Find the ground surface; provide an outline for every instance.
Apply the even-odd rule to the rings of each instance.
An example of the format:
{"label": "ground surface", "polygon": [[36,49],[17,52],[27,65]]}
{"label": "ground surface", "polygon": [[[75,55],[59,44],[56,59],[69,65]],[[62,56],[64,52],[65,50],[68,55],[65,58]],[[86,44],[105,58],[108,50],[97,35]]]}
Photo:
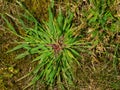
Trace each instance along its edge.
{"label": "ground surface", "polygon": [[[81,53],[81,54],[83,58],[80,62],[81,63],[81,67],[77,67],[77,71],[76,74],[78,79],[76,80],[77,82],[76,89],[74,90],[120,90],[120,29],[118,25],[119,30],[114,33],[108,32],[107,33],[103,38],[98,45],[94,46],[93,44],[93,48],[90,50],[93,52],[92,56],[88,55],[85,53]],[[16,44],[12,42],[15,40],[19,40],[19,38],[10,33],[6,27],[5,23],[1,17],[0,18],[0,90],[22,90],[24,86],[26,86],[29,82],[31,78],[31,77],[24,78],[23,80],[19,80],[19,78],[20,78],[26,74],[31,71],[35,64],[31,64],[30,61],[32,58],[32,56],[29,56],[21,60],[17,61],[14,59],[16,55],[24,50],[19,50],[12,53],[5,53],[10,49],[17,45]],[[0,0],[0,13],[10,13],[13,15],[15,15],[21,12],[23,10],[19,10],[19,8],[15,5],[14,1],[13,3],[6,3],[6,1],[2,0]],[[80,16],[80,12],[76,11],[76,14],[73,16],[75,17],[74,22],[76,25],[80,34],[84,34],[84,31],[79,31],[79,29],[85,30],[86,28],[87,30],[89,26],[86,26],[86,22],[81,24],[82,21],[79,22],[79,20],[82,15]],[[42,19],[47,17],[47,13],[45,11],[45,17],[43,14],[43,17],[37,16],[36,15],[42,12],[36,12],[34,11],[39,9],[37,8],[33,8],[32,12],[34,13],[36,18],[42,18]],[[90,41],[92,41],[91,37],[90,35],[86,35],[86,38],[83,39]],[[42,90],[46,89],[44,85],[42,86],[43,85],[39,86],[38,84],[38,90]],[[78,4],[71,4],[71,7],[75,7],[76,10],[80,9],[81,8],[76,8]],[[83,2],[83,8],[86,4],[87,3]],[[32,87],[27,90],[33,90],[33,88]],[[64,6],[64,3],[60,3],[62,5]],[[105,31],[102,31],[99,33],[103,33]],[[98,38],[96,36],[94,40]],[[119,16],[119,11],[118,13],[118,18]],[[84,1],[86,1],[87,0],[83,0]],[[75,11],[74,8],[73,11]],[[82,0],[81,0],[80,1],[82,2]],[[63,9],[64,12],[64,7]],[[108,44],[108,48],[107,46]]]}

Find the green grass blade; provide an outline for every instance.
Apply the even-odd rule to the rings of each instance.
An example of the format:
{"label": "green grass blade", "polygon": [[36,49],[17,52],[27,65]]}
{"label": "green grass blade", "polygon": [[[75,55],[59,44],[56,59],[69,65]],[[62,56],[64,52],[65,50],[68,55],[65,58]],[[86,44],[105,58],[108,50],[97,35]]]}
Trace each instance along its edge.
{"label": "green grass blade", "polygon": [[24,51],[26,52],[22,53],[15,57],[16,61],[18,59],[21,59],[30,54],[28,51]]}
{"label": "green grass blade", "polygon": [[8,21],[4,15],[1,15],[2,17],[5,21],[9,29],[13,31],[14,33],[18,33],[15,31],[15,29],[12,24]]}

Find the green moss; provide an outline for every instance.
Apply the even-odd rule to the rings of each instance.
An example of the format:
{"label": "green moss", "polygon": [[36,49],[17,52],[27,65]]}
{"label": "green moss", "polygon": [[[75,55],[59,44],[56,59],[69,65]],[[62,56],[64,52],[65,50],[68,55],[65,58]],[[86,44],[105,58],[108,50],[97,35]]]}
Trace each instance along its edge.
{"label": "green moss", "polygon": [[24,4],[28,9],[39,21],[44,20],[48,18],[48,6],[50,2],[49,0],[24,0],[23,2]]}

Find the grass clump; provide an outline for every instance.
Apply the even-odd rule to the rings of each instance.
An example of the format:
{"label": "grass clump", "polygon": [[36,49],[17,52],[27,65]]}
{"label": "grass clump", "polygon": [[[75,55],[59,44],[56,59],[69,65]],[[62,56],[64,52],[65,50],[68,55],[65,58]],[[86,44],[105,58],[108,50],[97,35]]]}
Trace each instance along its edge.
{"label": "grass clump", "polygon": [[[54,9],[50,7],[48,12],[49,14],[48,21],[44,21],[40,23],[37,18],[36,20],[36,15],[40,16],[37,12],[34,18],[27,10],[24,14],[19,13],[18,16],[9,14],[5,14],[9,17],[2,16],[6,22],[10,31],[17,36],[21,38],[21,41],[15,41],[19,45],[7,52],[11,52],[20,49],[25,49],[21,51],[20,50],[21,54],[17,55],[16,59],[20,59],[22,58],[27,59],[24,57],[34,55],[34,59],[31,59],[31,63],[35,65],[35,66],[31,72],[26,75],[32,75],[27,78],[33,77],[30,82],[26,88],[35,84],[37,89],[38,82],[44,85],[49,86],[53,89],[73,89],[75,83],[75,89],[81,90],[85,89],[86,90],[90,89],[95,90],[104,90],[108,89],[111,90],[115,89],[118,90],[120,82],[119,81],[120,67],[119,69],[120,63],[120,31],[119,29],[120,25],[119,8],[118,6],[120,1],[116,0],[70,0],[72,1],[66,0],[55,0],[55,6],[53,1],[52,6]],[[29,10],[34,12],[39,10],[41,3],[36,3],[40,0],[30,0],[29,1],[36,2],[31,5]],[[70,9],[73,13],[67,11],[66,7]],[[25,76],[20,79],[26,78]],[[26,0],[24,0],[28,3],[30,3]],[[40,14],[44,15],[44,12]],[[7,21],[10,20],[11,22]]]}
{"label": "grass clump", "polygon": [[[75,79],[75,73],[74,75],[75,70],[74,70],[76,65],[80,65],[79,61],[78,60],[80,59],[80,55],[79,52],[84,51],[85,51],[83,46],[87,45],[87,43],[85,43],[77,37],[74,37],[73,33],[74,31],[72,28],[72,24],[73,14],[70,12],[68,12],[68,16],[66,17],[65,18],[61,11],[59,8],[59,13],[56,19],[54,16],[51,10],[51,7],[49,7],[49,18],[48,22],[44,21],[43,24],[40,24],[26,9],[26,11],[28,15],[22,15],[22,18],[20,16],[18,20],[17,20],[22,27],[25,33],[25,35],[23,36],[17,33],[15,29],[5,17],[6,16],[2,16],[6,22],[9,28],[10,30],[11,28],[12,33],[23,39],[22,42],[17,41],[18,45],[8,52],[11,52],[22,48],[22,49],[26,50],[24,52],[18,55],[15,59],[19,59],[23,58],[28,55],[36,55],[36,58],[31,61],[33,64],[33,62],[37,62],[36,66],[35,67],[28,75],[33,75],[32,81],[30,82],[28,86],[25,87],[25,89],[30,86],[36,84],[40,79],[40,82],[52,87],[57,86],[61,89],[69,88],[70,87],[74,87]],[[32,27],[30,27],[26,26],[23,20],[22,21],[23,18],[27,20],[29,21],[27,22],[32,22]]]}

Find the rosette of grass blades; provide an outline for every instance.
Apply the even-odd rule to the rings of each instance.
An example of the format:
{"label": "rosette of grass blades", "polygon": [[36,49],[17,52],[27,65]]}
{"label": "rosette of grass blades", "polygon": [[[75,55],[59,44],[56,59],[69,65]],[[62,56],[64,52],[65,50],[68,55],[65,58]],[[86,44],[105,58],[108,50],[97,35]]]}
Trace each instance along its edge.
{"label": "rosette of grass blades", "polygon": [[[6,16],[2,16],[6,22],[9,28],[14,34],[23,39],[22,43],[18,41],[18,45],[11,50],[7,51],[10,52],[23,48],[26,51],[22,53],[17,55],[16,59],[20,59],[26,57],[24,56],[35,54],[37,55],[34,60],[31,61],[33,62],[37,62],[37,64],[34,68],[28,75],[32,75],[34,76],[30,83],[24,89],[28,88],[30,86],[35,84],[39,81],[42,83],[46,84],[46,85],[54,87],[56,85],[60,86],[62,89],[64,86],[66,87],[70,85],[74,85],[74,81],[75,79],[73,71],[74,72],[75,65],[78,64],[79,66],[79,61],[77,60],[80,56],[79,52],[83,50],[80,46],[81,42],[80,40],[79,42],[79,38],[73,36],[74,29],[73,31],[72,28],[72,22],[73,14],[69,12],[67,17],[64,17],[60,9],[57,18],[54,18],[54,16],[51,10],[51,8],[49,8],[49,20],[46,22],[45,20],[43,24],[41,24],[29,13],[26,15],[21,15],[22,19],[20,18],[18,18],[18,20],[26,34],[27,35],[23,36],[18,34],[17,33],[14,28],[5,17]],[[33,23],[33,26],[32,27],[28,27],[23,20],[23,17],[28,21],[32,23]]]}

